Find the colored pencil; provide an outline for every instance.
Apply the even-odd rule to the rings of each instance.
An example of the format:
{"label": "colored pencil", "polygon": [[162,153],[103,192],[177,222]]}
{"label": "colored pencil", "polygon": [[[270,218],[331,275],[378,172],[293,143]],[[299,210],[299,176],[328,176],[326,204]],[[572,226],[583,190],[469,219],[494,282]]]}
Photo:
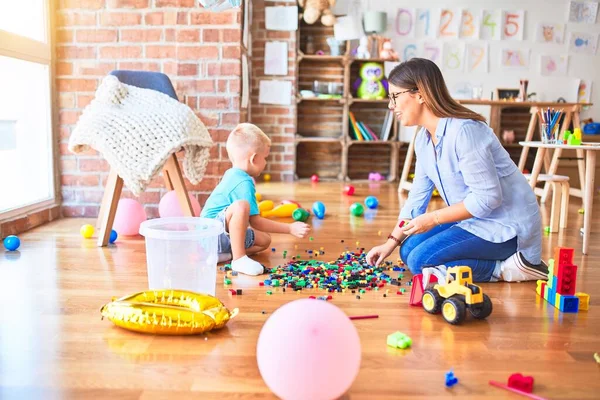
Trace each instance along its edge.
{"label": "colored pencil", "polygon": [[352,320],[370,319],[376,318],[380,317],[377,315],[366,315],[362,316],[350,316],[349,319]]}

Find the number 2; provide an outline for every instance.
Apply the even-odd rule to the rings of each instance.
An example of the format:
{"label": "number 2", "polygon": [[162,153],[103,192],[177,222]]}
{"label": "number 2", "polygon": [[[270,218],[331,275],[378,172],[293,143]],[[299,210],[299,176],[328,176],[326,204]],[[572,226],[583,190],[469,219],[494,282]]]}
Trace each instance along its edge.
{"label": "number 2", "polygon": [[[447,32],[446,30],[449,26],[451,23],[454,16],[454,13],[450,10],[443,10],[441,16],[441,21],[445,22],[441,22],[440,34],[443,36],[455,36],[455,34],[451,32]],[[445,21],[444,20],[447,16],[447,20]]]}
{"label": "number 2", "polygon": [[[506,17],[504,30],[504,34],[509,37],[514,36],[519,32],[519,27],[520,29],[518,22],[519,15],[515,14],[509,14],[506,14]],[[514,27],[512,31],[513,32],[509,32],[509,28],[510,26]]]}

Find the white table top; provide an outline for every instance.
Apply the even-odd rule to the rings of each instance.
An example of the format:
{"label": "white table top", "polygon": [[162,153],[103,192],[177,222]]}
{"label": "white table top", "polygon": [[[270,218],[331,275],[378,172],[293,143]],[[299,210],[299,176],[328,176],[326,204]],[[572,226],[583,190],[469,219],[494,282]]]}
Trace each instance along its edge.
{"label": "white table top", "polygon": [[541,148],[551,148],[574,149],[579,149],[596,151],[600,150],[600,143],[582,142],[581,145],[554,144],[545,144],[540,141],[522,141],[518,143],[522,146]]}

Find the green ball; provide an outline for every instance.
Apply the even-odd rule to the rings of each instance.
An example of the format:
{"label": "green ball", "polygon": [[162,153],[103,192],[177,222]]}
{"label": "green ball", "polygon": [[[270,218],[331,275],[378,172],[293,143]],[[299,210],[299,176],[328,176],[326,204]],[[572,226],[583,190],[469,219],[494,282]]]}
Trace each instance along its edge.
{"label": "green ball", "polygon": [[307,210],[300,208],[298,208],[293,211],[292,216],[295,221],[305,222],[308,219],[309,215],[308,211],[305,211]]}
{"label": "green ball", "polygon": [[355,216],[359,216],[363,215],[364,211],[364,208],[361,203],[355,203],[350,206],[350,210],[351,214]]}

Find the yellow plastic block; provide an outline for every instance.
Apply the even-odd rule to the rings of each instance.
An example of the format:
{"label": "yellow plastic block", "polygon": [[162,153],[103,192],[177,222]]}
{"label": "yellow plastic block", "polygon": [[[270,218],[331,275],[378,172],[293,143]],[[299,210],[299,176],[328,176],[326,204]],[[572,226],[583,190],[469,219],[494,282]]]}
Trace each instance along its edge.
{"label": "yellow plastic block", "polygon": [[575,292],[575,296],[579,298],[579,310],[589,310],[589,302],[590,298],[589,294],[581,292],[577,292],[576,294]]}
{"label": "yellow plastic block", "polygon": [[546,282],[542,280],[537,280],[536,292],[539,296],[543,296],[543,294],[541,292],[542,285]]}
{"label": "yellow plastic block", "polygon": [[558,293],[556,293],[555,298],[555,302],[554,304],[556,308],[559,308],[561,303],[561,299],[562,295]]}

